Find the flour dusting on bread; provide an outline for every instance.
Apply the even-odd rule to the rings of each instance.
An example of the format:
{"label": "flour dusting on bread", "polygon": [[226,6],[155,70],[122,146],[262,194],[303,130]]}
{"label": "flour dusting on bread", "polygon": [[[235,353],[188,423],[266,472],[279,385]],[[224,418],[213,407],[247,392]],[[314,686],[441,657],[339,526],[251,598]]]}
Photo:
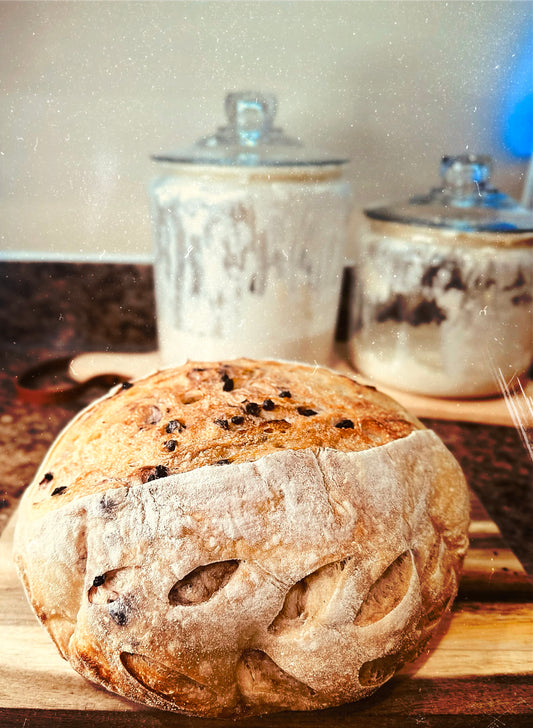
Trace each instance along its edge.
{"label": "flour dusting on bread", "polygon": [[282,710],[307,710],[334,706],[369,695],[422,651],[456,594],[462,560],[467,549],[468,493],[462,470],[436,435],[389,398],[329,370],[302,365],[241,359],[222,363],[193,363],[158,373],[113,392],[86,408],[57,438],[21,503],[15,538],[15,560],[33,609],[64,656],[80,674],[127,698],[162,709],[209,717],[239,717]]}

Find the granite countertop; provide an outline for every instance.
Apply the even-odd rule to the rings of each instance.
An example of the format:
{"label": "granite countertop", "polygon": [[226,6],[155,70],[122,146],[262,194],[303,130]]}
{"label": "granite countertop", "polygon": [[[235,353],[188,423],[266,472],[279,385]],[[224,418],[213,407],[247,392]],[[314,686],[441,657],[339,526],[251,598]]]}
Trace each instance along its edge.
{"label": "granite countertop", "polygon": [[[30,366],[47,359],[74,355],[86,351],[147,352],[156,349],[156,334],[152,271],[150,265],[1,262],[0,268],[0,444],[4,456],[0,460],[0,533],[12,514],[24,489],[31,479],[47,449],[61,428],[89,401],[104,392],[97,389],[87,391],[75,400],[63,404],[39,405],[23,401],[16,396],[14,378]],[[459,461],[470,485],[500,529],[505,540],[521,561],[529,576],[533,576],[533,501],[532,497],[533,469],[530,457],[518,433],[510,427],[425,419],[425,424],[435,430]]]}

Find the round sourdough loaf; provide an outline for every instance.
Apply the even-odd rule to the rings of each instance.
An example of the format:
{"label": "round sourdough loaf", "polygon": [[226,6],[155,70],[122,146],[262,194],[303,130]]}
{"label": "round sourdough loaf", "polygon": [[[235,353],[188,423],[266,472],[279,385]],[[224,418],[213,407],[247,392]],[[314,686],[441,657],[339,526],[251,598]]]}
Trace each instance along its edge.
{"label": "round sourdough loaf", "polygon": [[397,668],[420,653],[456,594],[459,571],[467,546],[469,499],[463,472],[438,437],[391,399],[342,375],[323,368],[281,362],[240,359],[223,363],[188,363],[117,388],[79,414],[57,438],[21,502],[15,538],[15,561],[32,607],[64,657],[80,674],[133,701],[198,716],[235,717],[285,710],[306,710],[333,706],[368,696],[394,674]]}

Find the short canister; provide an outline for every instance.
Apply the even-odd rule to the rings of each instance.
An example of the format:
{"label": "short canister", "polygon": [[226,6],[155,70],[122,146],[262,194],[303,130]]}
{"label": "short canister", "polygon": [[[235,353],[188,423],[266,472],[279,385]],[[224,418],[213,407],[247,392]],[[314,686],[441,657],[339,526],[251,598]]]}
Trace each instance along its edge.
{"label": "short canister", "polygon": [[503,381],[510,387],[527,370],[533,359],[533,213],[490,185],[491,158],[479,154],[443,158],[441,165],[443,185],[426,195],[411,198],[408,202],[365,209],[365,221],[355,251],[356,279],[349,350],[352,363],[359,372],[376,383],[423,395],[460,398],[489,396],[500,393]]}

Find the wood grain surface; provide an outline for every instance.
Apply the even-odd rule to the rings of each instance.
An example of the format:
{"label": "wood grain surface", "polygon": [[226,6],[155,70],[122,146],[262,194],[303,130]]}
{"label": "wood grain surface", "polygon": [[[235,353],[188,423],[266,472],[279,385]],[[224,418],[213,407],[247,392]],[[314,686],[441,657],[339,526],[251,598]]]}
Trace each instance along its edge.
{"label": "wood grain surface", "polygon": [[[531,725],[533,713],[533,589],[520,563],[503,542],[499,531],[476,498],[472,496],[471,546],[467,556],[459,594],[451,614],[425,654],[404,669],[371,698],[333,710],[278,715],[241,721],[237,725],[245,728],[273,726],[386,728],[390,726],[460,728],[519,728]],[[0,539],[0,727],[5,728],[39,728],[43,726],[63,726],[167,728],[197,728],[228,725],[228,721],[195,719],[145,708],[113,695],[79,677],[60,656],[46,633],[31,612],[12,564],[11,551],[14,522],[12,518]]]}

